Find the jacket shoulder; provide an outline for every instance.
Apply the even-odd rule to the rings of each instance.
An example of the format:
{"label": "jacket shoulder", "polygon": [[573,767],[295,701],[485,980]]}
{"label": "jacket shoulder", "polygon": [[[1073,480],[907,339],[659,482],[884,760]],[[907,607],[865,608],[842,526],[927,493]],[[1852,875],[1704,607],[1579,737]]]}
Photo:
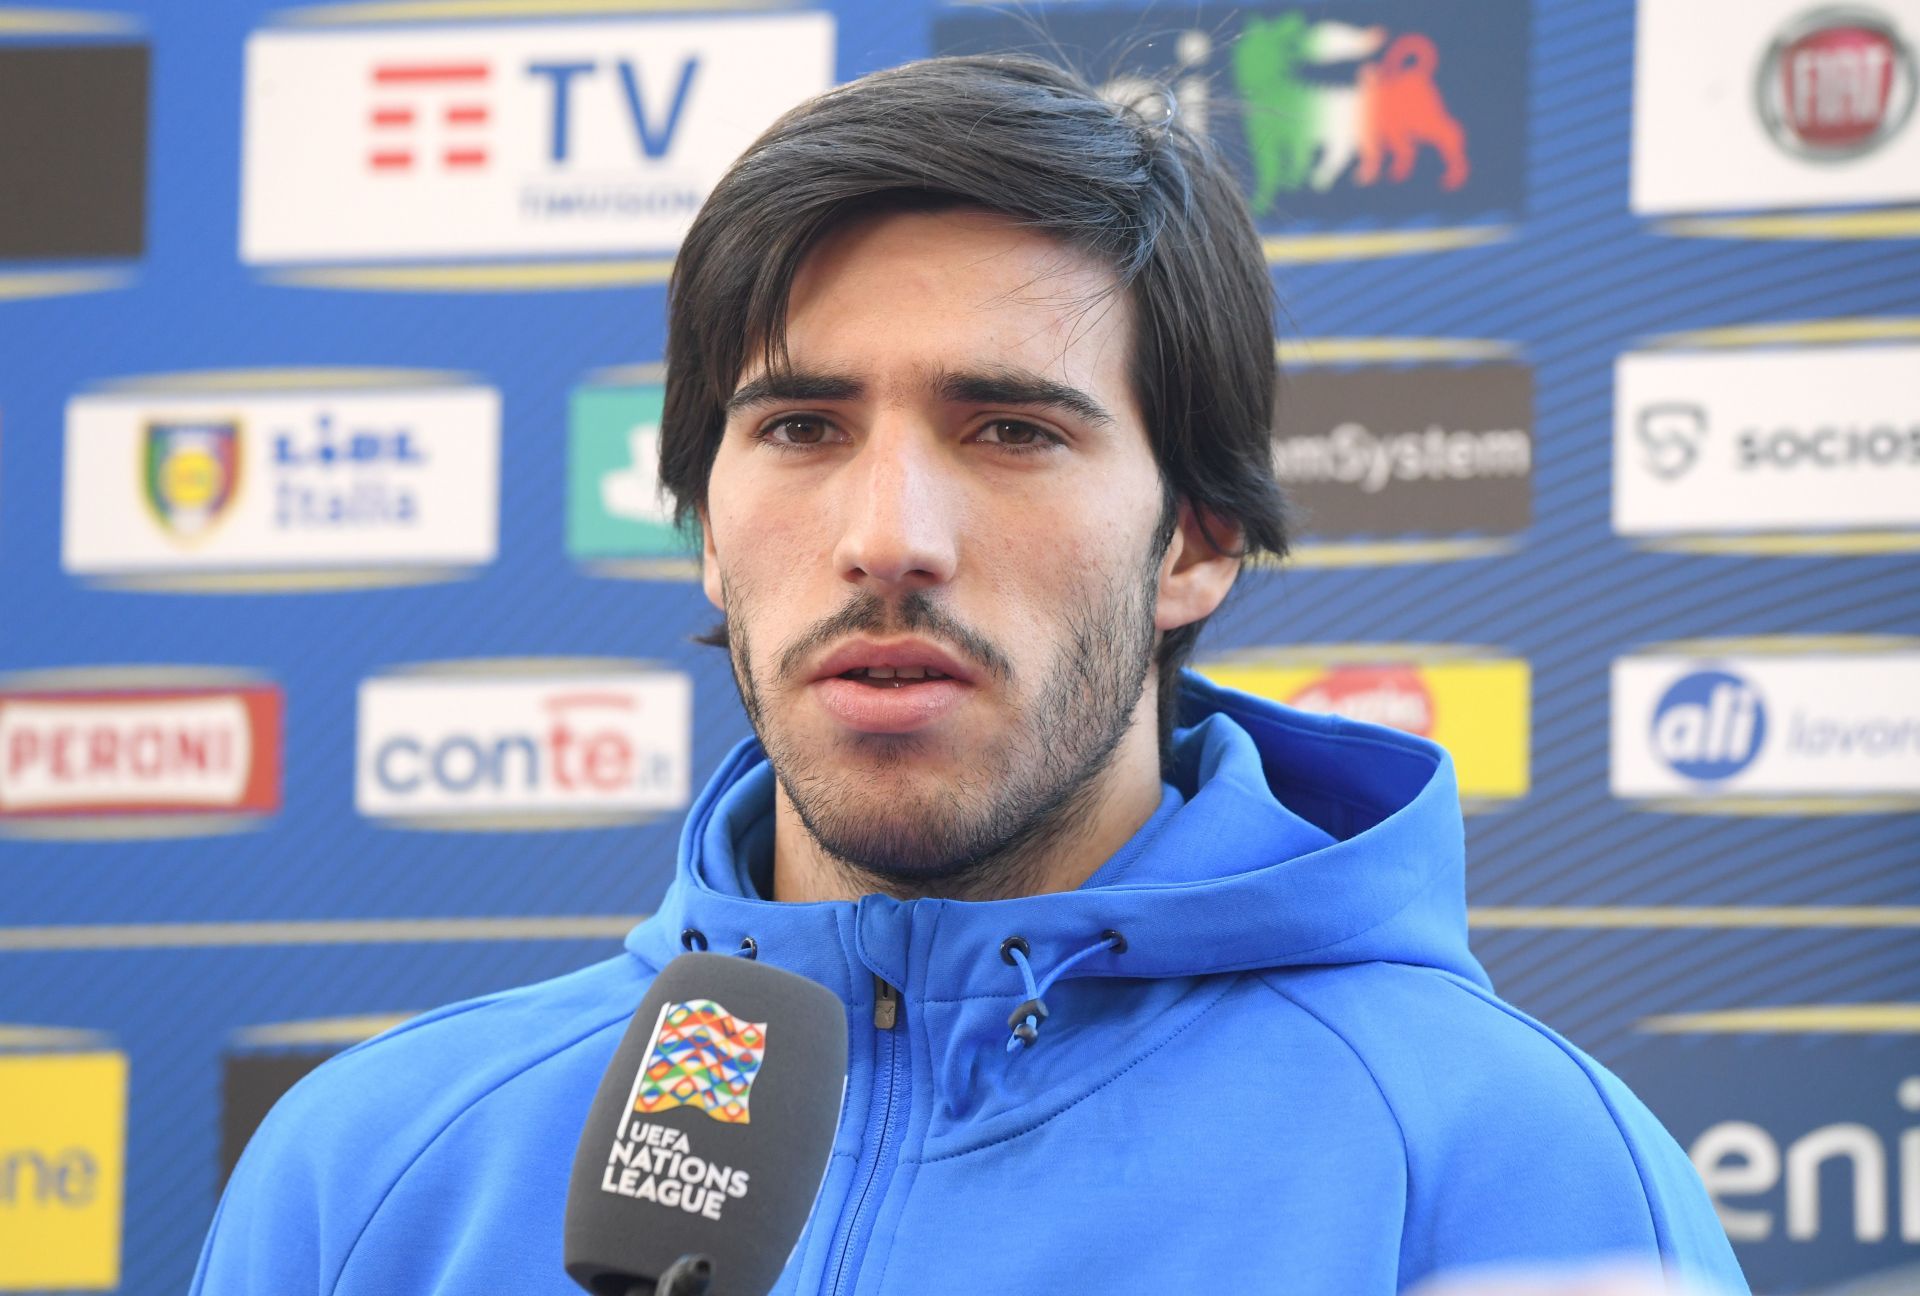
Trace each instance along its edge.
{"label": "jacket shoulder", "polygon": [[308,1074],[279,1100],[246,1146],[223,1195],[202,1253],[192,1293],[332,1292],[363,1233],[402,1179],[458,1120],[528,1074],[562,1065],[588,1067],[596,1080],[650,979],[638,960],[622,955],[562,977],[436,1009],[339,1054]]}
{"label": "jacket shoulder", "polygon": [[1655,1258],[1728,1291],[1745,1291],[1744,1281],[1696,1172],[1664,1127],[1625,1085],[1575,1045],[1470,980],[1432,968],[1385,962],[1271,972],[1265,982],[1341,1036],[1367,1068],[1399,1126],[1407,1150],[1409,1194],[1402,1281],[1454,1267],[1515,1261],[1551,1262],[1609,1255]]}

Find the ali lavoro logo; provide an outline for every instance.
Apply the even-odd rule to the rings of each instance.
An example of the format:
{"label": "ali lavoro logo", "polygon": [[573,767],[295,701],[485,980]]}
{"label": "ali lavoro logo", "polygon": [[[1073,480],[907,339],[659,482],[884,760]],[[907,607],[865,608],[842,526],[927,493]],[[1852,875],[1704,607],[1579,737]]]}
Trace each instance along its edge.
{"label": "ali lavoro logo", "polygon": [[1912,53],[1891,21],[1869,7],[1844,6],[1819,9],[1803,15],[1783,30],[1766,50],[1755,86],[1758,112],[1774,141],[1785,151],[1816,161],[1842,161],[1871,153],[1903,129],[1915,105],[1915,71]]}

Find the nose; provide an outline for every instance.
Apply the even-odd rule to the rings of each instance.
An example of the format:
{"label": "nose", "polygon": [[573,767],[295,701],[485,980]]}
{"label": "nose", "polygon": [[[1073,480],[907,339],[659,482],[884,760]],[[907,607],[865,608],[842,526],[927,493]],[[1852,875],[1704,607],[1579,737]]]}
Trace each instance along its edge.
{"label": "nose", "polygon": [[845,493],[839,502],[843,528],[835,554],[836,568],[847,581],[884,597],[941,586],[953,579],[958,553],[955,530],[957,482],[934,433],[903,419],[874,426],[841,479]]}

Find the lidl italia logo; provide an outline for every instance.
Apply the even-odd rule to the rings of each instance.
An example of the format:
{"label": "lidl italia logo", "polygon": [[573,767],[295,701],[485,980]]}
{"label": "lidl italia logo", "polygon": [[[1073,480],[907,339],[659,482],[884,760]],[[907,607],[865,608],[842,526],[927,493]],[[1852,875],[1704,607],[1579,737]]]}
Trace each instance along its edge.
{"label": "lidl italia logo", "polygon": [[1530,785],[1530,667],[1525,660],[1481,655],[1480,651],[1457,646],[1406,644],[1339,644],[1250,651],[1197,668],[1212,681],[1304,710],[1387,726],[1430,739],[1447,748],[1454,760],[1461,796],[1469,806],[1524,797]]}
{"label": "lidl italia logo", "polygon": [[119,1286],[123,1189],[127,1059],[115,1050],[0,1056],[0,1290],[109,1289]]}
{"label": "lidl italia logo", "polygon": [[713,1000],[698,1000],[667,1004],[640,1073],[631,1108],[636,1115],[651,1115],[677,1107],[691,1107],[723,1123],[744,1125],[750,1122],[748,1102],[752,1085],[765,1057],[767,1024],[739,1019]]}

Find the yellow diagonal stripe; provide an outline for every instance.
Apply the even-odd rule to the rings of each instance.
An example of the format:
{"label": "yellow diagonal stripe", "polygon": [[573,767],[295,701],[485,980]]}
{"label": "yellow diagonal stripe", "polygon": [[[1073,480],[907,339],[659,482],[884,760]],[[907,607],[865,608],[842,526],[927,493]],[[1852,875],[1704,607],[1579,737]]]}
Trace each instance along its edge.
{"label": "yellow diagonal stripe", "polygon": [[1467,361],[1509,359],[1520,353],[1516,343],[1490,339],[1432,337],[1349,337],[1329,336],[1286,339],[1275,343],[1276,360],[1284,366],[1309,366],[1319,364],[1387,363],[1409,361]]}
{"label": "yellow diagonal stripe", "polygon": [[1476,907],[1468,909],[1469,926],[1479,929],[1565,929],[1920,928],[1920,906],[1645,906],[1599,907],[1556,906],[1550,907]]}
{"label": "yellow diagonal stripe", "polygon": [[314,6],[290,11],[280,17],[290,23],[319,25],[491,18],[612,15],[631,13],[694,11],[752,11],[790,8],[796,0],[359,0],[355,2]]}
{"label": "yellow diagonal stripe", "polygon": [[1279,236],[1262,239],[1263,252],[1269,264],[1308,263],[1355,259],[1369,259],[1475,247],[1512,238],[1516,229],[1505,225],[1485,225],[1452,228]]}
{"label": "yellow diagonal stripe", "polygon": [[127,287],[134,281],[131,271],[101,271],[27,272],[0,273],[0,301],[19,300],[105,291]]}
{"label": "yellow diagonal stripe", "polygon": [[264,274],[269,282],[296,287],[436,292],[531,291],[612,288],[666,283],[672,272],[671,257],[641,260],[457,265],[330,267],[277,270]]}
{"label": "yellow diagonal stripe", "polygon": [[245,1028],[235,1032],[234,1043],[249,1047],[352,1044],[371,1038],[407,1021],[414,1014],[379,1014],[350,1016],[268,1024]]}
{"label": "yellow diagonal stripe", "polygon": [[1660,334],[1646,340],[1652,346],[1681,348],[1766,346],[1911,340],[1920,339],[1920,317],[1844,317],[1812,320],[1769,322]]}
{"label": "yellow diagonal stripe", "polygon": [[1881,239],[1920,237],[1920,207],[1875,211],[1716,218],[1686,218],[1661,221],[1654,226],[1660,233],[1680,237],[1774,240]]}
{"label": "yellow diagonal stripe", "polygon": [[1639,1022],[1639,1031],[1666,1034],[1709,1033],[1807,1033],[1896,1034],[1920,1033],[1920,1004],[1884,1003],[1763,1007],[1654,1016]]}
{"label": "yellow diagonal stripe", "polygon": [[66,10],[6,7],[0,9],[0,34],[15,35],[82,35],[105,34],[139,31],[139,24],[132,18],[114,14],[77,12]]}

